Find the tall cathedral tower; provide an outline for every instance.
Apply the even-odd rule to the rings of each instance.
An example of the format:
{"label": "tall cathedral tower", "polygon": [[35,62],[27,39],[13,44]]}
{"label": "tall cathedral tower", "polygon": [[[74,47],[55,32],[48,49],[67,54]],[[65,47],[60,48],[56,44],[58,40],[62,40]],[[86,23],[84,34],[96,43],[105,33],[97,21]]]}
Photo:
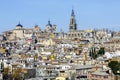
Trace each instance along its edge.
{"label": "tall cathedral tower", "polygon": [[73,8],[72,11],[70,21],[69,27],[69,31],[76,31],[77,30],[77,26],[75,16]]}

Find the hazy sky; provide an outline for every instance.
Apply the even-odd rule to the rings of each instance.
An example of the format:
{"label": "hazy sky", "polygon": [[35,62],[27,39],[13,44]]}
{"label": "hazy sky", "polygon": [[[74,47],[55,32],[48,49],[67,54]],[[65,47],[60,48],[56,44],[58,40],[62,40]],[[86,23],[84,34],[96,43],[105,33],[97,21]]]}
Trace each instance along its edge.
{"label": "hazy sky", "polygon": [[120,24],[120,0],[0,0],[0,33],[4,31],[14,29],[16,25],[20,22],[25,28],[30,28],[37,24],[43,29],[45,29],[45,25],[49,22],[47,21],[50,20],[52,24],[56,24],[58,26],[57,31],[60,31],[61,28],[65,31],[67,32],[69,27],[70,18],[72,7],[74,8],[79,31],[80,29],[103,28],[108,28],[116,30],[119,30]]}

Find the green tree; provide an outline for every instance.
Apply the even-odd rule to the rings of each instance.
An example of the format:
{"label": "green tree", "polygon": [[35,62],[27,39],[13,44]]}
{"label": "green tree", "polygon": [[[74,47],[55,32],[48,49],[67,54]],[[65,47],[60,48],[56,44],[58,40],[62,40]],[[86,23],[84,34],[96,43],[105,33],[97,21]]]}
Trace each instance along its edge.
{"label": "green tree", "polygon": [[120,73],[117,72],[120,71],[120,63],[117,61],[110,61],[108,64],[108,65],[111,69],[114,74],[116,75],[120,75]]}
{"label": "green tree", "polygon": [[99,55],[101,56],[105,54],[105,52],[104,47],[101,47],[98,52],[98,56]]}
{"label": "green tree", "polygon": [[91,58],[92,54],[92,51],[90,50],[89,55]]}
{"label": "green tree", "polygon": [[5,63],[1,62],[1,72],[4,72],[4,64]]}
{"label": "green tree", "polygon": [[98,56],[96,51],[95,48],[92,48],[89,53],[89,55],[92,59],[96,59]]}

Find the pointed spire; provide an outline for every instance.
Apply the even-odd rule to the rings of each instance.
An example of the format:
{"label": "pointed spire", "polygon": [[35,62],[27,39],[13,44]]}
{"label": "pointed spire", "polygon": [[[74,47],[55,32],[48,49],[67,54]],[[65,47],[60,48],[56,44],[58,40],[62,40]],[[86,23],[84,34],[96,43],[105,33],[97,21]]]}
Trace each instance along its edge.
{"label": "pointed spire", "polygon": [[48,20],[48,24],[50,24],[50,20]]}
{"label": "pointed spire", "polygon": [[18,26],[23,27],[20,22],[20,20],[18,24],[19,25],[15,25]]}
{"label": "pointed spire", "polygon": [[71,16],[75,16],[73,8],[72,11]]}

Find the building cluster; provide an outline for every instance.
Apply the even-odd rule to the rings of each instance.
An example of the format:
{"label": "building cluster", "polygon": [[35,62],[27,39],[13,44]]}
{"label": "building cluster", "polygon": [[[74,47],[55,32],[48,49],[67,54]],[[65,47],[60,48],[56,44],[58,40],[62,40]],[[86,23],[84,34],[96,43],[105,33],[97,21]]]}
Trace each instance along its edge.
{"label": "building cluster", "polygon": [[[0,72],[1,70],[0,76],[0,80],[101,80],[114,80],[116,79],[116,75],[114,75],[112,71],[108,66],[109,61],[113,59],[114,58],[119,58],[120,56],[120,51],[119,53],[120,47],[120,32],[111,31],[107,29],[99,29],[87,30],[89,29],[83,30],[78,30],[74,12],[74,10],[72,10],[69,27],[69,30],[66,34],[64,31],[56,32],[57,26],[51,24],[49,20],[47,26],[46,24],[46,28],[44,31],[37,25],[33,26],[35,27],[30,29],[25,29],[19,22],[18,26],[17,24],[15,29],[8,31],[3,32],[3,33],[0,37]],[[98,52],[102,48],[104,48],[104,54],[102,55],[97,56],[97,58],[91,57],[93,54],[90,54],[91,51]]]}

